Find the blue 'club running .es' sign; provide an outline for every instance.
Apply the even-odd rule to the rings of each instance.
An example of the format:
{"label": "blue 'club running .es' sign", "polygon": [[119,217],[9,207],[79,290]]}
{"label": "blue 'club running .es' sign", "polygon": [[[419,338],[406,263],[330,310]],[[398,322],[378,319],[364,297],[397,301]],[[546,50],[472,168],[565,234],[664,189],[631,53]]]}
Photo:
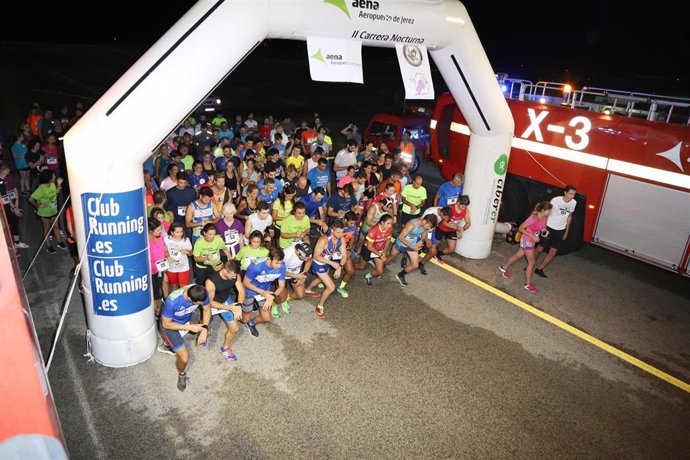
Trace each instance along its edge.
{"label": "blue 'club running .es' sign", "polygon": [[83,193],[82,198],[82,206],[85,223],[85,233],[88,237],[86,251],[87,259],[90,272],[91,292],[95,314],[106,316],[122,316],[138,312],[148,307],[151,301],[147,231],[147,221],[145,215],[145,205],[144,188],[139,188],[128,192],[112,193]]}

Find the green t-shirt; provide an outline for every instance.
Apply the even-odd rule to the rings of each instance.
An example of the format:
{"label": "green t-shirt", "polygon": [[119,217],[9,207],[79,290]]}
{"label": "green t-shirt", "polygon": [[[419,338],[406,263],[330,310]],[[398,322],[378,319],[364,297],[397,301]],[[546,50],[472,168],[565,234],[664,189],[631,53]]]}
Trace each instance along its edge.
{"label": "green t-shirt", "polygon": [[180,160],[181,162],[184,166],[185,171],[191,172],[193,168],[194,158],[191,154],[188,154]]}
{"label": "green t-shirt", "polygon": [[273,203],[272,210],[276,212],[276,217],[282,217],[282,220],[278,220],[274,219],[273,225],[279,229],[282,229],[282,224],[285,218],[290,215],[293,208],[293,201],[286,201],[284,207],[281,205],[281,201],[277,198]]}
{"label": "green t-shirt", "polygon": [[56,184],[52,182],[48,184],[42,184],[38,186],[31,196],[36,201],[39,206],[37,209],[38,216],[47,218],[55,216],[58,212],[57,205],[57,189]]}
{"label": "green t-shirt", "polygon": [[200,268],[205,268],[205,266],[213,266],[221,263],[220,251],[225,249],[225,245],[222,239],[217,234],[212,242],[208,242],[202,237],[195,242],[193,250],[193,256],[196,257],[212,254],[213,256],[210,260],[206,260],[202,265],[195,261],[196,266]]}
{"label": "green t-shirt", "polygon": [[235,257],[236,261],[240,261],[240,267],[242,270],[246,270],[250,264],[259,262],[263,259],[267,258],[269,254],[269,250],[262,246],[258,248],[254,248],[248,245],[244,245],[240,250]]}
{"label": "green t-shirt", "polygon": [[[166,212],[168,211],[164,212],[164,221],[167,222],[171,222],[173,221],[168,212]],[[157,207],[153,205],[149,205],[151,206],[148,206],[146,211],[147,215],[147,217],[151,217],[151,212],[154,207]],[[160,208],[166,210],[162,207],[158,207]]]}
{"label": "green t-shirt", "polygon": [[[416,190],[412,184],[407,184],[404,188],[401,195],[408,201],[416,206],[418,206],[427,199],[427,193],[425,188],[421,186]],[[421,209],[418,208],[416,212],[414,213],[411,212],[411,208],[407,205],[403,203],[402,211],[407,214],[415,215],[419,215],[421,213]]]}
{"label": "green t-shirt", "polygon": [[279,240],[279,244],[280,248],[284,249],[288,247],[292,242],[297,240],[297,238],[291,238],[287,239],[282,237],[283,233],[293,233],[301,231],[308,233],[310,226],[310,219],[305,215],[301,220],[297,220],[294,215],[288,215],[282,222],[281,231],[281,235]]}

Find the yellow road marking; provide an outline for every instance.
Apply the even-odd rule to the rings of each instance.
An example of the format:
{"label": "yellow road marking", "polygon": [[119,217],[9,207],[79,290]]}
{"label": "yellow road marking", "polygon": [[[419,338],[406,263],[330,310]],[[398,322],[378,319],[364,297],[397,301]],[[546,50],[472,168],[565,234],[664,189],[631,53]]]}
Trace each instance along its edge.
{"label": "yellow road marking", "polygon": [[434,264],[477,286],[478,287],[495,295],[544,320],[613,355],[669,383],[686,392],[690,393],[690,384],[689,384],[638,359],[577,328],[570,325],[482,281],[455,268],[446,264],[440,265],[435,259],[431,259]]}

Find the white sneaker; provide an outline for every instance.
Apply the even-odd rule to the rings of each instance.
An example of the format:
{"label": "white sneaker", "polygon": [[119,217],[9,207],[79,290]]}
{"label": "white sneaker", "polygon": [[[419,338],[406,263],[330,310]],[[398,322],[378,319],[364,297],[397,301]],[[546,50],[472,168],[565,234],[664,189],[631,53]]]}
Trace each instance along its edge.
{"label": "white sneaker", "polygon": [[29,245],[20,241],[16,243],[15,244],[15,248],[18,249],[25,249],[29,248]]}

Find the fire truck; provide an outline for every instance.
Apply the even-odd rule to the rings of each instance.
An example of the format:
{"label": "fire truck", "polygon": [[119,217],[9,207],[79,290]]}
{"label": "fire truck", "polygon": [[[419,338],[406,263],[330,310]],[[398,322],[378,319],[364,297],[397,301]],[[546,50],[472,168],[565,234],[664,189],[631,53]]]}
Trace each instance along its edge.
{"label": "fire truck", "polygon": [[[528,216],[535,203],[561,194],[566,184],[577,186],[577,204],[567,242],[561,253],[576,250],[585,243],[591,243],[690,277],[690,99],[591,87],[575,90],[568,84],[553,82],[534,82],[498,76],[499,82],[516,123],[505,185],[502,191],[499,221],[521,222]],[[470,130],[452,96],[446,93],[437,99],[430,125],[431,157],[446,179],[464,170],[470,135]]]}

